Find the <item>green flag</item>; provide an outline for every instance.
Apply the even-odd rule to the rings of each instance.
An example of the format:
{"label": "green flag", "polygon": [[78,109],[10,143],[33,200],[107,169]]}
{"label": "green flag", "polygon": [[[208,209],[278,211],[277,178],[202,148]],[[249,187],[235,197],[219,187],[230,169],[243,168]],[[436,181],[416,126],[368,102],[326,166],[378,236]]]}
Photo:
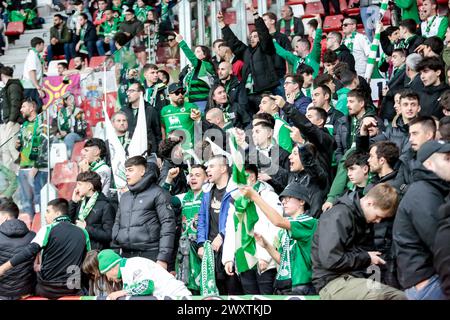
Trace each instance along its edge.
{"label": "green flag", "polygon": [[[250,270],[256,265],[258,261],[256,257],[256,242],[254,236],[254,227],[258,219],[256,208],[254,203],[240,194],[234,199],[234,206],[229,209],[234,210],[233,221],[234,219],[235,242],[235,263],[237,271],[240,273]],[[244,161],[242,155],[238,150],[236,138],[232,133],[230,136],[230,146],[232,162],[232,180],[238,185],[247,185],[247,173],[245,172]]]}

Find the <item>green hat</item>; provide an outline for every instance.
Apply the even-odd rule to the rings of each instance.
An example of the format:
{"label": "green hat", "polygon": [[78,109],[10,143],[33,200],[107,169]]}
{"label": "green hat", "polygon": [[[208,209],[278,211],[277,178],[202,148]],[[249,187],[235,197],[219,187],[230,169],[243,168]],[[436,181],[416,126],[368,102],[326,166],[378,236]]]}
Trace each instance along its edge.
{"label": "green hat", "polygon": [[122,258],[116,253],[113,250],[109,249],[105,249],[107,250],[102,250],[98,255],[98,259],[100,274],[104,274],[114,267],[114,266],[120,262]]}

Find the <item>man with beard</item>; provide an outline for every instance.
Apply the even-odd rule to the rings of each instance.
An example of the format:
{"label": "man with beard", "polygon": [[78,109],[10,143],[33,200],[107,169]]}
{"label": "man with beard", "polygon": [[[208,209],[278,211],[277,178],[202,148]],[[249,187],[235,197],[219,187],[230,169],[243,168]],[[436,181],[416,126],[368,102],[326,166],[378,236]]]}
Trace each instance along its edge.
{"label": "man with beard", "polygon": [[54,25],[50,29],[50,44],[47,48],[47,61],[49,62],[53,60],[53,55],[59,55],[64,54],[66,61],[70,61],[71,55],[71,34],[63,18],[60,14],[54,14],[53,21]]}
{"label": "man with beard", "polygon": [[114,113],[112,117],[111,118],[111,122],[115,131],[116,134],[126,153],[128,153],[127,150],[130,143],[131,139],[128,129],[128,122],[126,113],[120,111],[115,113]]}

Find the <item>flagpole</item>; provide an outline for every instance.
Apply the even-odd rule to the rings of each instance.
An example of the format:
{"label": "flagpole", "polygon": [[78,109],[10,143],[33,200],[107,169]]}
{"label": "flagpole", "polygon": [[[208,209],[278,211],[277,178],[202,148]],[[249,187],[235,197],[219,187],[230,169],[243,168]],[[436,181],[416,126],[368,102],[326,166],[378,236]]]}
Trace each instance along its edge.
{"label": "flagpole", "polygon": [[[104,106],[105,104],[104,112],[108,113],[107,112],[107,100],[106,93],[107,87],[106,83],[107,79],[106,62],[106,59],[103,63],[103,77],[104,79],[103,84],[103,88]],[[105,137],[105,141],[107,137],[106,130],[104,130]],[[104,116],[110,116],[106,114],[105,114]]]}

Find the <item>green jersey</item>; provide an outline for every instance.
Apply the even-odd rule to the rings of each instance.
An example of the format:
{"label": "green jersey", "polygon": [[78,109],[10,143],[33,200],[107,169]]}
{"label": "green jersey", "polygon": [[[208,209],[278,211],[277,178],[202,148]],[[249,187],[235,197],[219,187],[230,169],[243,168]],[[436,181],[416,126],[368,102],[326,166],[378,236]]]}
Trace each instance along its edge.
{"label": "green jersey", "polygon": [[20,130],[19,137],[20,142],[21,146],[20,157],[20,167],[22,168],[33,167],[35,162],[35,161],[30,159],[30,155],[32,150],[32,146],[33,136],[38,135],[38,128],[39,122],[37,116],[34,121],[26,121],[22,126]]}
{"label": "green jersey", "polygon": [[194,141],[194,122],[190,116],[192,109],[198,109],[196,105],[192,103],[186,102],[182,106],[178,107],[170,104],[164,107],[161,111],[161,122],[165,128],[166,135],[175,130],[183,130],[187,135],[185,144],[183,142],[183,148],[192,148]]}
{"label": "green jersey", "polygon": [[317,227],[317,219],[311,217],[304,214],[294,218],[289,218],[291,226],[291,230],[280,230],[279,235],[279,251],[281,255],[280,265],[276,277],[276,287],[280,289],[288,288],[289,286],[293,287],[310,283],[312,279],[311,245],[314,233]]}

